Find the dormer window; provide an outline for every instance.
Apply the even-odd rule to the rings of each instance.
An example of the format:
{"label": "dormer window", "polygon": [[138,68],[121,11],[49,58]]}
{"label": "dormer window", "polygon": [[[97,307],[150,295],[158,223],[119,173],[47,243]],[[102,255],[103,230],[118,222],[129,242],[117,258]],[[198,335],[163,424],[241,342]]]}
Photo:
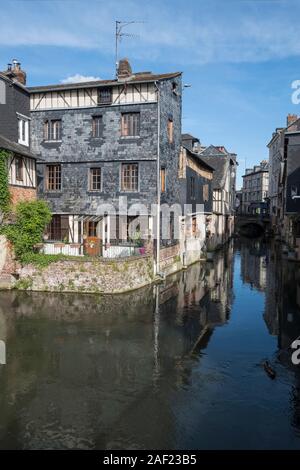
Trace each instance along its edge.
{"label": "dormer window", "polygon": [[112,103],[112,88],[107,87],[103,87],[98,89],[98,103],[99,105],[110,104]]}
{"label": "dormer window", "polygon": [[25,116],[19,114],[17,115],[18,119],[18,143],[27,146],[29,145],[29,120],[30,119]]}

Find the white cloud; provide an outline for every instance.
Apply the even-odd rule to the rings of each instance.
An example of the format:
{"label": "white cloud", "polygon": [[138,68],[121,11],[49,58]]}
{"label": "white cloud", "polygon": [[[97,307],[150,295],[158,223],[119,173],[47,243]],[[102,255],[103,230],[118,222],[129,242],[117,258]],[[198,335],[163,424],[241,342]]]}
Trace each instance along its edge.
{"label": "white cloud", "polygon": [[[4,3],[1,10],[0,46],[46,46],[92,50],[110,56],[114,55],[114,30],[117,10],[119,19],[126,18],[146,22],[128,26],[123,32],[137,34],[137,37],[124,37],[120,45],[120,54],[152,63],[168,60],[177,64],[190,64],[259,62],[296,56],[300,56],[300,31],[298,23],[300,12],[299,0],[290,0],[288,8],[285,1],[275,0],[246,0],[242,1],[230,0],[224,2],[197,0],[175,0],[171,1],[144,0],[142,10],[138,0],[112,0],[108,3],[103,0],[89,1],[89,8],[84,8],[84,0],[54,1],[41,0],[13,1]],[[22,34],[11,35],[11,20],[14,16],[14,29],[22,31]],[[18,16],[13,14],[18,3]]]}
{"label": "white cloud", "polygon": [[60,81],[60,83],[65,84],[78,83],[94,81],[101,80],[100,77],[89,76],[85,76],[80,74],[76,74],[72,76],[70,76]]}

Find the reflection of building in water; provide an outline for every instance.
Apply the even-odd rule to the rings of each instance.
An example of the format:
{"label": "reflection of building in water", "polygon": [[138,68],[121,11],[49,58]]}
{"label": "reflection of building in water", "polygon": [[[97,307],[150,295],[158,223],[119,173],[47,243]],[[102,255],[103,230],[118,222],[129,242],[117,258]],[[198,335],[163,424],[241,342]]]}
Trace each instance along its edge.
{"label": "reflection of building in water", "polygon": [[[165,428],[172,429],[174,419],[168,390],[190,385],[193,363],[190,358],[206,346],[214,326],[226,320],[226,302],[224,291],[228,292],[231,275],[227,255],[219,255],[207,276],[204,267],[198,264],[167,279],[165,285],[159,288],[148,287],[122,296],[29,293],[14,291],[0,293],[0,317],[3,321],[9,355],[5,369],[0,369],[0,448],[132,448],[142,441],[146,448],[155,445],[168,447],[169,437],[160,426],[162,415]],[[156,393],[160,389],[163,376],[164,392]],[[211,300],[208,287],[212,288]]]}
{"label": "reflection of building in water", "polygon": [[292,423],[299,433],[300,427],[300,366],[293,365],[292,360],[292,354],[294,350],[291,347],[292,342],[300,336],[300,307],[299,303],[300,275],[298,264],[281,259],[280,253],[273,247],[268,251],[267,262],[267,273],[266,296],[264,318],[270,334],[278,336],[278,349],[277,356],[279,363],[291,372],[295,374],[295,384],[291,391],[292,417]]}
{"label": "reflection of building in water", "polygon": [[213,309],[218,323],[227,321],[232,301],[233,264],[233,245],[229,244],[226,251],[217,252],[215,258],[208,275],[209,295],[209,305],[211,310]]}
{"label": "reflection of building in water", "polygon": [[270,334],[277,336],[279,332],[279,317],[278,308],[280,291],[279,287],[278,276],[278,270],[277,272],[278,264],[277,254],[274,250],[270,250],[267,256],[266,261],[267,266],[266,275],[265,303],[264,319],[267,326]]}
{"label": "reflection of building in water", "polygon": [[258,290],[265,290],[266,286],[266,275],[267,271],[266,267],[267,257],[266,246],[259,240],[251,240],[249,239],[247,244],[243,243],[241,246],[241,273],[243,282],[250,284],[253,287]]}

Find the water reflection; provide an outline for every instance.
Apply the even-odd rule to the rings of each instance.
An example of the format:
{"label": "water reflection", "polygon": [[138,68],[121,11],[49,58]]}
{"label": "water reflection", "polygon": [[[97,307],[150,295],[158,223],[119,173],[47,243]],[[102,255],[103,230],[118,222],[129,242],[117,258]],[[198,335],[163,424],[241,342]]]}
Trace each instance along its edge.
{"label": "water reflection", "polygon": [[[163,285],[153,286],[121,296],[101,296],[68,294],[0,292],[0,339],[6,342],[7,364],[0,367],[0,448],[7,448],[220,448],[278,446],[278,440],[285,446],[297,447],[299,442],[290,436],[287,444],[286,431],[290,423],[297,428],[299,421],[299,393],[297,371],[291,365],[288,348],[299,332],[299,281],[296,265],[292,268],[279,264],[278,253],[262,243],[251,243],[247,240],[218,253],[212,263],[198,264],[167,279]],[[286,373],[280,372],[273,398],[268,398],[275,388],[257,365],[264,355],[275,359]],[[273,416],[277,432],[263,442],[257,428],[257,418],[261,419],[261,432],[270,425],[270,411],[277,400],[281,402]],[[288,405],[292,415],[289,424],[286,411]],[[246,308],[255,304],[255,314]],[[272,342],[278,334],[278,346]]]}

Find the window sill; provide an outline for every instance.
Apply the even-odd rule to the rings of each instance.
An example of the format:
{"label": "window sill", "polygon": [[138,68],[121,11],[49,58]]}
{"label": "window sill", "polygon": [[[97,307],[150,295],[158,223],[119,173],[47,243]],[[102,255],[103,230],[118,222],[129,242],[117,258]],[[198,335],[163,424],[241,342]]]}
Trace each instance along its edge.
{"label": "window sill", "polygon": [[51,194],[61,194],[64,192],[60,189],[61,190],[46,190],[48,189],[44,190],[46,192],[44,193]]}
{"label": "window sill", "polygon": [[132,139],[137,140],[141,138],[141,136],[140,135],[137,135],[133,136],[121,136],[120,138],[123,140],[134,140]]}
{"label": "window sill", "polygon": [[43,143],[62,143],[62,140],[43,140]]}
{"label": "window sill", "polygon": [[18,140],[18,144],[28,147],[29,147],[29,143],[25,141],[22,141]]}

